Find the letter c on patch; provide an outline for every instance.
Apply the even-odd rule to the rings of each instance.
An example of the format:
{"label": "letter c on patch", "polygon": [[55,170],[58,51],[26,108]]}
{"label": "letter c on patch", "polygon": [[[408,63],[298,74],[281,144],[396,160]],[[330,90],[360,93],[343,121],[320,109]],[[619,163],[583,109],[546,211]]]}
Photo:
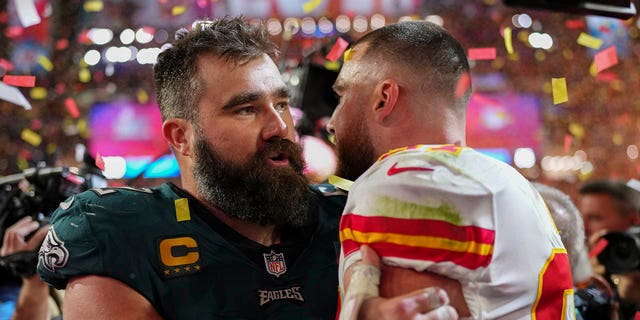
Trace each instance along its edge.
{"label": "letter c on patch", "polygon": [[[177,238],[164,239],[159,244],[159,248],[161,260],[164,265],[169,267],[194,263],[198,261],[199,257],[197,242],[192,237],[181,237]],[[188,252],[184,255],[178,256],[174,256],[172,249],[177,247],[181,247],[186,248]]]}

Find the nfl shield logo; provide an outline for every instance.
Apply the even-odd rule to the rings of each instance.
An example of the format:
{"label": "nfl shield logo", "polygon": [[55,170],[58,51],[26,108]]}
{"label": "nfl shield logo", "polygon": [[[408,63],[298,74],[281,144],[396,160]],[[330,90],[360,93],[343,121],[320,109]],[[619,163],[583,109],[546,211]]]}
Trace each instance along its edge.
{"label": "nfl shield logo", "polygon": [[286,272],[286,266],[284,257],[283,253],[276,253],[272,250],[269,254],[263,254],[266,268],[268,273],[278,277]]}

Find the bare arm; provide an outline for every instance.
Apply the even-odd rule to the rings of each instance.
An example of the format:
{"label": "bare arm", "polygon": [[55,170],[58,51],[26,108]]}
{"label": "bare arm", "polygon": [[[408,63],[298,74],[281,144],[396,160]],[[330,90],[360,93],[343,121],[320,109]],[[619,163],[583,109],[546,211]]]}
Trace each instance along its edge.
{"label": "bare arm", "polygon": [[[390,269],[381,265],[379,258],[373,249],[363,244],[361,248],[362,258],[359,264],[375,266],[382,269],[382,275],[380,283],[380,297],[374,297],[366,298],[362,304],[356,318],[361,320],[374,319],[413,319],[436,320],[454,320],[459,318],[455,308],[461,307],[458,311],[468,311],[461,292],[461,286],[457,281],[445,278],[441,281],[426,281],[430,279],[434,280],[436,276],[430,274],[425,278],[416,277],[417,272],[409,273],[403,273],[411,270],[396,268]],[[345,288],[348,294],[351,281],[351,273],[357,265],[353,265],[345,274]],[[456,301],[457,305],[451,306],[448,291],[457,296]],[[460,292],[455,292],[456,284]],[[461,298],[463,305],[459,305]],[[400,281],[396,286],[395,281]]]}
{"label": "bare arm", "polygon": [[98,320],[105,319],[145,319],[152,320],[161,318],[149,301],[136,291],[119,281],[112,278],[96,276],[83,276],[74,278],[68,283],[65,292],[65,297],[63,307],[63,315],[65,320],[76,320],[93,319]]}

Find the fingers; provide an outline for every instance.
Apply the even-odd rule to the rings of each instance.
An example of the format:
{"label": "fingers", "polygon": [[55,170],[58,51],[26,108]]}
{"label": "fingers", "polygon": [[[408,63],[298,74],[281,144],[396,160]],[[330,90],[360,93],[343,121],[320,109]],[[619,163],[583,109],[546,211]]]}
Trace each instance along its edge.
{"label": "fingers", "polygon": [[21,219],[6,230],[2,246],[0,250],[0,256],[4,256],[22,251],[30,251],[34,250],[39,246],[47,232],[48,227],[42,227],[27,243],[24,238],[40,227],[38,221],[34,221],[32,217],[28,216]]}
{"label": "fingers", "polygon": [[436,309],[425,314],[420,314],[413,319],[417,320],[454,320],[458,319],[458,315],[456,311],[453,307],[446,305],[448,306],[443,306]]}
{"label": "fingers", "polygon": [[418,290],[402,296],[398,297],[401,301],[401,303],[405,309],[409,314],[417,314],[426,313],[435,309],[449,304],[449,298],[446,292],[438,288],[430,287],[422,290]]}

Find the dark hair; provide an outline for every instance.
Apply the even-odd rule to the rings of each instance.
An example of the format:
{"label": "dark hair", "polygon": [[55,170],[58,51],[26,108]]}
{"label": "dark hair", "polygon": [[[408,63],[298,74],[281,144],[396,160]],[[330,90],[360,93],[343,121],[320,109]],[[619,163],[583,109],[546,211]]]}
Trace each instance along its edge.
{"label": "dark hair", "polygon": [[425,21],[408,21],[391,24],[375,30],[367,34],[357,41],[354,46],[367,43],[368,47],[363,55],[364,59],[382,59],[395,62],[416,73],[421,73],[424,80],[423,87],[430,92],[452,100],[460,99],[457,104],[465,108],[471,92],[469,87],[462,97],[455,97],[455,92],[460,76],[465,73],[469,73],[470,68],[465,51],[460,43],[449,33],[443,28],[436,24]]}
{"label": "dark hair", "polygon": [[157,62],[154,66],[154,76],[157,98],[163,120],[170,118],[181,118],[194,122],[197,118],[197,105],[202,93],[201,81],[197,69],[198,59],[205,54],[213,54],[227,61],[237,64],[243,64],[252,59],[266,54],[275,60],[278,54],[277,46],[272,42],[262,22],[256,25],[248,24],[242,16],[236,17],[225,17],[209,21],[195,21],[191,30],[181,29],[176,33],[176,40],[172,46],[159,54]]}
{"label": "dark hair", "polygon": [[622,181],[608,180],[596,180],[585,183],[579,190],[579,195],[594,194],[608,194],[614,199],[617,210],[619,214],[624,215],[635,214],[638,210],[638,206],[639,196],[637,192]]}

